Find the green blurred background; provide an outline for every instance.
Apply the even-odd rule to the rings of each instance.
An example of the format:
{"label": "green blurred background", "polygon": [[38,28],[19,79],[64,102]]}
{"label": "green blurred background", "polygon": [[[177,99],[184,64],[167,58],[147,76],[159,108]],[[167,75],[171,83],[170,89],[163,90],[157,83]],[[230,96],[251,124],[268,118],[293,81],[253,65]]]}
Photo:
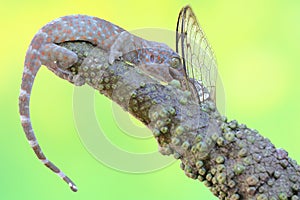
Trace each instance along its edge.
{"label": "green blurred background", "polygon": [[[144,1],[132,1],[71,0],[61,1],[13,0],[11,1],[2,1],[0,8],[1,44],[0,103],[1,108],[0,121],[1,158],[0,173],[0,199],[171,199],[216,199],[202,183],[187,178],[179,167],[179,162],[156,172],[144,174],[133,174],[120,172],[109,168],[99,162],[90,155],[82,144],[76,130],[73,116],[72,103],[73,86],[55,76],[45,68],[41,69],[36,79],[31,100],[31,117],[38,139],[46,154],[53,161],[76,182],[80,190],[76,193],[71,192],[65,183],[47,169],[37,160],[25,139],[18,116],[18,97],[24,58],[28,46],[35,33],[46,23],[60,16],[79,13],[104,18],[128,30],[153,27],[174,30],[178,13],[182,6],[191,4],[217,56],[219,71],[226,93],[226,114],[229,119],[236,119],[259,131],[264,136],[269,138],[276,146],[285,148],[293,159],[300,161],[299,138],[300,88],[299,90],[300,61],[299,57],[300,47],[300,0],[262,0],[242,1],[238,0]],[[97,110],[99,121],[104,128],[122,136],[110,138],[113,142],[130,151],[145,151],[147,148],[139,144],[139,140],[132,141],[127,145],[123,142],[125,137],[115,123],[111,113],[109,109],[104,112]],[[96,102],[111,108],[111,102],[98,94]],[[156,140],[152,139],[147,143],[152,150],[157,148]]]}

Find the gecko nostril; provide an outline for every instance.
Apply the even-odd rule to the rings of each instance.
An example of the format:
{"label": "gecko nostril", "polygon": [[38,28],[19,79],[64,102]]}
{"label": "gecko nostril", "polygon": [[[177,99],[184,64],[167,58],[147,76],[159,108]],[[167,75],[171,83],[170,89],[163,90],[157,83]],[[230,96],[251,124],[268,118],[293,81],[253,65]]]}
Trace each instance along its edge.
{"label": "gecko nostril", "polygon": [[150,56],[150,62],[152,62],[153,64],[154,60],[154,55],[152,53]]}

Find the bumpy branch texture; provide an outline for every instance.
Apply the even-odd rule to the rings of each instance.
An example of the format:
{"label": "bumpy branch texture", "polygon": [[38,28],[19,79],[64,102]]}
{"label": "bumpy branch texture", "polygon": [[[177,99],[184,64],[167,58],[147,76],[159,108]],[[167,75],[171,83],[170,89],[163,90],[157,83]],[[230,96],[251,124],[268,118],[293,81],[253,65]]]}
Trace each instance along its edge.
{"label": "bumpy branch texture", "polygon": [[295,200],[300,199],[300,167],[295,161],[288,157],[288,153],[282,149],[276,149],[270,141],[259,134],[256,130],[248,128],[243,124],[239,124],[236,120],[229,121],[218,113],[213,103],[208,101],[200,105],[192,100],[189,92],[181,90],[179,82],[174,81],[168,84],[162,83],[150,77],[131,64],[121,61],[117,61],[112,65],[108,65],[108,53],[88,43],[82,42],[67,42],[60,45],[70,49],[79,55],[80,60],[70,68],[74,75],[73,79],[75,84],[80,85],[84,83],[89,85],[116,102],[142,122],[152,131],[158,142],[161,154],[171,155],[182,161],[181,166],[187,176],[202,182],[209,188],[212,193],[220,199],[228,199],[232,200],[241,199],[274,200],[278,199],[282,200],[289,199]]}

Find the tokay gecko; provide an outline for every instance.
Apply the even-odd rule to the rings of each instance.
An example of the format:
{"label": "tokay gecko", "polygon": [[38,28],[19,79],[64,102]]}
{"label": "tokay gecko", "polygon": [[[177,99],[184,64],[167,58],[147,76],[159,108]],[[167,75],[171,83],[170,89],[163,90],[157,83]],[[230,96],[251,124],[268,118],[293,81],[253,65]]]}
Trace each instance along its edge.
{"label": "tokay gecko", "polygon": [[[72,74],[68,68],[78,61],[77,55],[73,52],[57,44],[69,41],[86,41],[108,52],[109,52],[108,60],[111,65],[116,59],[122,59],[133,64],[151,76],[165,82],[169,82],[173,80],[183,80],[184,76],[184,72],[179,55],[165,44],[146,40],[131,34],[125,30],[105,20],[90,16],[82,15],[71,15],[59,18],[50,22],[40,29],[34,37],[27,51],[25,60],[19,99],[19,109],[22,126],[30,145],[41,162],[65,181],[73,191],[77,191],[76,185],[57,167],[45,156],[38,143],[33,130],[30,117],[30,109],[29,105],[31,92],[34,80],[42,64],[54,73],[61,78],[67,80],[75,85],[79,86],[84,84],[84,80],[80,76]],[[134,51],[134,54],[129,53]]]}

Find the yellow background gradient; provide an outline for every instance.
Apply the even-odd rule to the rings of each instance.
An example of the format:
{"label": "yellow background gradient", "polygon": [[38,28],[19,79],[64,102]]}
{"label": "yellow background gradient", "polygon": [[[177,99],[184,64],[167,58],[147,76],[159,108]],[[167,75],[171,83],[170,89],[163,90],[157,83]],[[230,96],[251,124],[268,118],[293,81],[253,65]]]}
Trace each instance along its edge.
{"label": "yellow background gradient", "polygon": [[[300,0],[254,0],[250,1],[230,0],[204,0],[128,1],[115,0],[105,1],[98,0],[90,1],[68,0],[62,1],[13,0],[1,2],[0,11],[1,42],[0,101],[1,110],[0,115],[0,153],[0,199],[113,199],[216,199],[202,183],[186,177],[177,162],[166,168],[149,174],[129,174],[110,169],[93,158],[83,146],[76,132],[73,116],[72,105],[73,86],[55,76],[45,68],[41,69],[36,79],[31,100],[31,114],[33,125],[38,139],[47,156],[75,181],[80,190],[76,193],[71,192],[65,183],[43,166],[35,157],[26,140],[20,124],[18,113],[18,98],[24,58],[28,46],[35,33],[46,23],[60,16],[79,13],[96,16],[112,22],[128,30],[143,28],[158,28],[174,30],[178,13],[182,6],[190,4],[197,16],[217,56],[219,71],[226,92],[226,114],[229,119],[234,119],[260,131],[262,135],[269,138],[276,146],[285,148],[293,159],[300,161],[299,143],[300,139],[300,90],[299,86],[300,76]],[[114,120],[103,125],[116,132]],[[111,112],[103,113],[97,114],[106,118],[111,118]],[[153,138],[151,145],[156,148],[157,144]],[[103,98],[103,102],[109,106],[110,102]],[[116,144],[118,138],[114,137]],[[126,144],[121,146],[126,149]]]}

